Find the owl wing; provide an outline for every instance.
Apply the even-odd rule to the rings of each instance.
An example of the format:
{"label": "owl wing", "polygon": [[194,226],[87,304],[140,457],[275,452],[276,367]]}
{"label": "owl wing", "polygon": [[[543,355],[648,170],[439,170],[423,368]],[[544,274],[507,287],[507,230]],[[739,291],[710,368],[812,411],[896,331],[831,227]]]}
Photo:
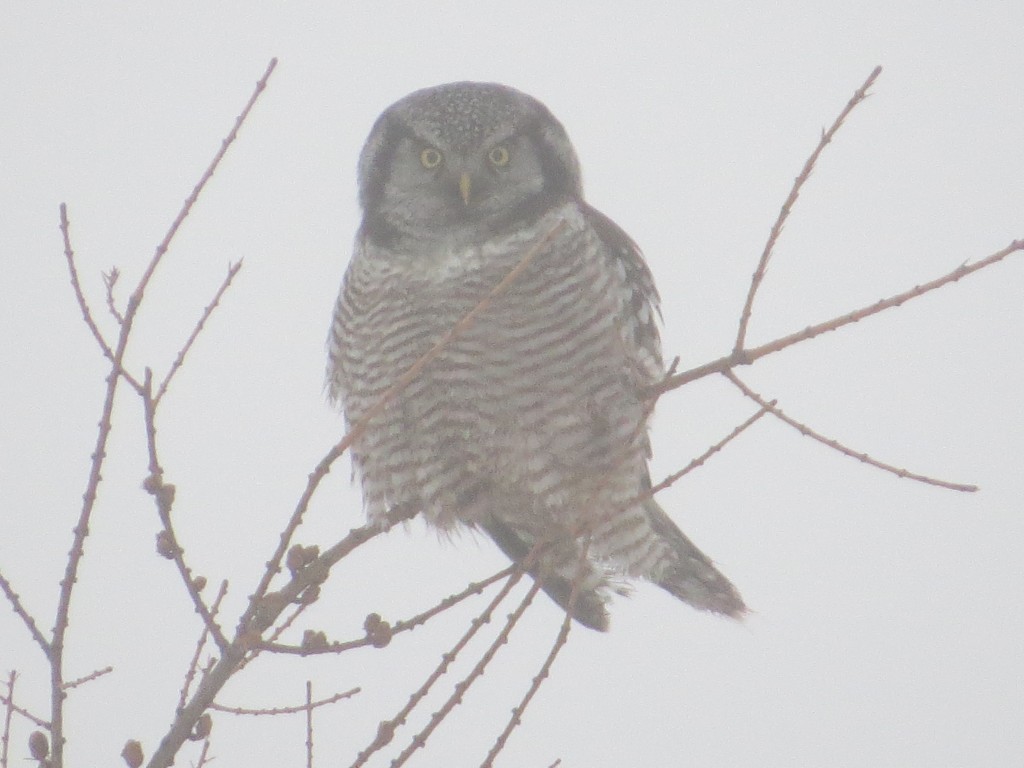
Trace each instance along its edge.
{"label": "owl wing", "polygon": [[660,380],[664,373],[658,324],[661,320],[660,299],[651,274],[639,247],[614,221],[593,207],[584,204],[584,215],[603,245],[609,261],[609,267],[620,277],[621,299],[619,310],[619,327],[627,358],[632,364],[640,386],[652,384]]}

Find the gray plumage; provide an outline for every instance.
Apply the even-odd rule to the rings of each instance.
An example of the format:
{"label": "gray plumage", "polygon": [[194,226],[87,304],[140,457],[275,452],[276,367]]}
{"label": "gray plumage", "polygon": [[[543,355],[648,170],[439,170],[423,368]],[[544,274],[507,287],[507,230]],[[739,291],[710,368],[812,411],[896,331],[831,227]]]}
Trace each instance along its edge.
{"label": "gray plumage", "polygon": [[[565,222],[514,283],[370,422],[352,452],[370,519],[379,521],[396,508],[421,512],[431,524],[446,531],[462,525],[484,530],[512,560],[521,561],[536,543],[543,544],[532,574],[561,606],[568,606],[573,578],[581,577],[573,616],[587,626],[606,630],[608,590],[621,591],[630,578],[647,578],[695,607],[737,617],[746,610],[736,590],[644,492],[649,489],[647,421],[651,410],[641,391],[664,376],[656,319],[658,295],[639,249],[619,227],[584,201],[577,158],[562,125],[537,100],[503,85],[463,82],[416,91],[387,109],[375,123],[359,161],[359,191],[364,217],[337,302],[329,339],[328,386],[331,398],[342,403],[349,427],[356,425],[389,387],[520,262],[559,222]],[[586,559],[580,556],[588,532]]]}

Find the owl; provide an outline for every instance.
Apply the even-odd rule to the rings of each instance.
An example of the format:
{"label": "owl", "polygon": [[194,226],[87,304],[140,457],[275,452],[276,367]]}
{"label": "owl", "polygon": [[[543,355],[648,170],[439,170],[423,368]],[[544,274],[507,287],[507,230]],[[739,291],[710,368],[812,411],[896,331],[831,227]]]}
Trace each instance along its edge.
{"label": "owl", "polygon": [[650,496],[648,423],[652,406],[643,391],[664,376],[658,328],[658,295],[639,247],[611,220],[584,201],[578,157],[561,123],[537,99],[500,84],[458,82],[416,91],[385,110],[375,122],[358,162],[358,188],[363,217],[336,304],[328,340],[328,396],[342,405],[349,428],[359,423],[386,391],[534,249],[533,257],[515,280],[375,415],[352,447],[352,457],[370,521],[384,522],[395,511],[420,514],[442,532],[466,527],[486,533],[511,560],[524,563],[549,596],[586,627],[607,630],[609,594],[626,591],[634,579],[647,579],[696,608],[740,618],[746,607],[736,590]]}

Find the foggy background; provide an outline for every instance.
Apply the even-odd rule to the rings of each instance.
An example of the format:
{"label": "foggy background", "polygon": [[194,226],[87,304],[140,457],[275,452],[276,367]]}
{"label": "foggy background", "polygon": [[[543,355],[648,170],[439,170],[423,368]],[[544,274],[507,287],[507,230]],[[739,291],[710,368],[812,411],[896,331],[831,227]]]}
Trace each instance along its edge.
{"label": "foggy background", "polygon": [[[665,354],[688,368],[730,351],[749,280],[778,209],[819,136],[876,64],[886,70],[824,155],[782,235],[756,305],[748,339],[756,345],[922,283],[1024,236],[1024,5],[1009,2],[820,4],[523,2],[323,4],[5,2],[0,13],[0,567],[48,634],[93,446],[107,366],[82,321],[66,276],[57,205],[67,201],[82,283],[110,340],[115,328],[104,306],[101,272],[120,267],[122,303],[273,55],[281,60],[265,93],[151,283],[126,360],[161,377],[233,260],[246,263],[163,402],[159,424],[165,480],[178,485],[174,517],[189,564],[215,584],[232,581],[221,622],[231,631],[314,465],[342,434],[342,421],[322,397],[326,329],[358,220],[354,163],[371,124],[383,108],[415,88],[461,79],[502,81],[538,97],[563,121],[580,155],[588,198],[643,247],[663,298]],[[695,612],[649,584],[614,604],[609,635],[575,629],[498,766],[784,766],[997,766],[1024,764],[1024,514],[1024,416],[1020,396],[1024,339],[1024,254],[962,282],[760,362],[740,375],[789,414],[851,447],[910,470],[982,487],[966,495],[901,480],[824,448],[769,417],[660,498],[665,509],[740,589],[753,613],[742,625]],[[140,739],[149,756],[169,723],[200,624],[171,564],[154,553],[155,506],[140,487],[146,468],[140,403],[123,386],[68,633],[68,678],[111,664],[116,672],[72,693],[67,708],[68,764],[116,765],[125,739]],[[316,765],[346,765],[408,697],[484,603],[478,599],[391,645],[313,659],[263,657],[227,686],[219,703],[254,707],[299,705],[309,678],[316,698],[360,685],[360,696],[316,712]],[[367,612],[403,619],[505,565],[493,544],[468,534],[446,543],[418,522],[378,539],[342,563],[298,628],[324,629],[333,640],[358,637]],[[562,615],[541,595],[483,678],[410,765],[478,765],[548,651]],[[654,480],[678,469],[757,409],[718,376],[664,396],[654,417]],[[219,766],[304,764],[304,719],[215,715],[213,754]],[[48,717],[48,669],[10,606],[0,609],[0,673],[18,669],[17,702]],[[364,520],[345,458],[324,484],[296,541],[327,546]],[[445,688],[371,765],[385,765],[451,689]],[[30,727],[18,721],[11,755],[21,759]],[[183,749],[177,764],[196,760],[199,745]]]}

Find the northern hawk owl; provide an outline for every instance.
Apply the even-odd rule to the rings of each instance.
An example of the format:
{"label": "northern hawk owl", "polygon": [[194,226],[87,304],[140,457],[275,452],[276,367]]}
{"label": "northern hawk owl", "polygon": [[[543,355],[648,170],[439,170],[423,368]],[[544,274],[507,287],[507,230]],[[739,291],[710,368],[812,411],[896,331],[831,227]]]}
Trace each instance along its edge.
{"label": "northern hawk owl", "polygon": [[499,84],[459,82],[416,91],[385,110],[374,125],[358,162],[358,187],[363,219],[337,301],[329,337],[328,390],[342,406],[351,429],[398,379],[535,249],[534,256],[514,281],[370,420],[352,452],[370,520],[383,521],[392,510],[422,513],[430,524],[446,531],[462,525],[485,531],[511,560],[523,561],[535,547],[530,572],[557,603],[568,608],[574,578],[578,584],[573,616],[585,626],[606,630],[608,591],[621,591],[631,578],[645,578],[697,608],[739,618],[746,608],[734,587],[649,496],[647,424],[651,409],[643,390],[664,375],[657,322],[658,296],[641,251],[615,223],[584,201],[578,159],[561,123],[535,98]]}

